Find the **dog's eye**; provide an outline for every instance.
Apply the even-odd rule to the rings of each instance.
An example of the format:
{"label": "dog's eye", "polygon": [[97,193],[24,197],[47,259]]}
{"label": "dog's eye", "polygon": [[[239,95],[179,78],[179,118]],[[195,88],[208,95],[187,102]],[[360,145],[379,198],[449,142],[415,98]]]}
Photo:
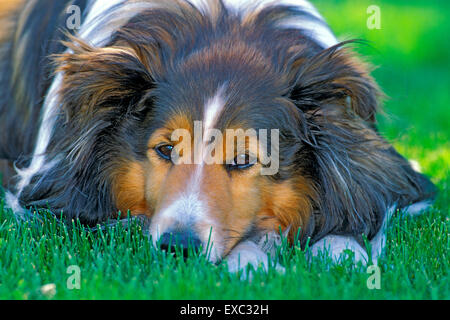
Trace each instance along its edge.
{"label": "dog's eye", "polygon": [[166,144],[165,145],[161,145],[156,147],[155,149],[158,155],[162,158],[166,160],[171,160],[171,154],[174,146]]}
{"label": "dog's eye", "polygon": [[241,154],[237,156],[236,156],[231,164],[227,165],[229,169],[241,169],[239,170],[246,169],[251,167],[256,164],[256,159],[254,156],[247,154]]}

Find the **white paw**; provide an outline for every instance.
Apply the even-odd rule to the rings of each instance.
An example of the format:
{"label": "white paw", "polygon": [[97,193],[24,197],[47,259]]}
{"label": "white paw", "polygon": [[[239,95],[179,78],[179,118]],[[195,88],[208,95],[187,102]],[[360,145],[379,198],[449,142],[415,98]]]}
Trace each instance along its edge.
{"label": "white paw", "polygon": [[[236,246],[230,253],[225,260],[227,264],[229,272],[234,273],[241,273],[241,279],[246,279],[248,273],[251,277],[251,271],[256,269],[261,268],[267,272],[269,270],[269,266],[272,265],[278,272],[283,273],[285,272],[285,268],[276,262],[275,266],[274,263],[270,257],[270,253],[263,251],[255,242],[251,241],[244,241]],[[249,269],[247,273],[248,267]]]}
{"label": "white paw", "polygon": [[362,248],[357,241],[350,237],[334,235],[330,235],[323,238],[319,241],[314,244],[310,249],[313,256],[327,255],[331,257],[332,261],[337,263],[342,261],[347,256],[348,252],[352,252],[354,257],[354,263],[362,262],[365,265],[368,261],[368,255],[365,249]]}

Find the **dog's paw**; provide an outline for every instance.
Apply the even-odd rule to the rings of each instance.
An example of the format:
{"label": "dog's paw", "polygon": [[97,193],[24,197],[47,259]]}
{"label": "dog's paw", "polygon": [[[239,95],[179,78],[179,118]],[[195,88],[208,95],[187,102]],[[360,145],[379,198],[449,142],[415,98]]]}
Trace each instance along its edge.
{"label": "dog's paw", "polygon": [[365,264],[369,261],[367,252],[360,246],[358,242],[351,237],[342,236],[336,235],[330,235],[325,237],[313,245],[310,249],[310,253],[314,256],[321,256],[325,255],[330,257],[333,262],[337,263],[341,261],[350,255],[351,255],[355,264],[359,262]]}
{"label": "dog's paw", "polygon": [[245,241],[235,247],[228,256],[225,261],[227,264],[229,272],[239,274],[242,280],[247,279],[247,277],[252,277],[252,272],[260,268],[267,272],[272,265],[278,273],[285,274],[285,268],[279,264],[273,262],[270,256],[270,253],[264,252],[254,241]]}

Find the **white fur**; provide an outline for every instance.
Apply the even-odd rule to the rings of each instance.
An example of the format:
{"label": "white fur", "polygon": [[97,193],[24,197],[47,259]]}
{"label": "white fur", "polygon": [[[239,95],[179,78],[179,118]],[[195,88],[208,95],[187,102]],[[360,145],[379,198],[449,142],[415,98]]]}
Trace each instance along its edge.
{"label": "white fur", "polygon": [[[273,5],[286,5],[293,6],[313,16],[318,20],[292,19],[288,19],[280,23],[280,28],[298,28],[306,31],[311,38],[316,40],[319,44],[325,48],[332,46],[338,43],[336,38],[328,26],[324,22],[324,20],[317,10],[309,1],[303,0],[224,0],[224,3],[227,8],[237,11],[241,11],[248,12],[252,10],[258,10]],[[201,10],[208,10],[204,0],[186,0],[188,1]]]}
{"label": "white fur", "polygon": [[20,179],[17,186],[19,196],[23,189],[29,184],[33,176],[39,172],[45,161],[45,152],[50,140],[54,125],[56,112],[58,105],[58,98],[57,91],[62,81],[62,75],[57,75],[51,86],[44,102],[44,106],[41,124],[38,134],[38,137],[30,166],[26,169],[21,170],[17,170]]}
{"label": "white fur", "polygon": [[[195,140],[195,144],[196,143],[202,144],[199,146],[194,146],[194,150],[200,154],[196,157],[200,159],[200,163],[195,163],[201,165],[197,167],[196,173],[201,175],[205,161],[207,155],[205,151],[207,147],[210,137],[211,132],[210,131],[215,129],[215,126],[225,106],[225,100],[223,96],[224,87],[221,87],[214,96],[205,104],[204,109],[204,117],[202,122],[203,128],[202,137],[202,141]],[[197,180],[200,181],[200,176]]]}
{"label": "white fur", "polygon": [[61,84],[62,80],[62,75],[58,74],[55,78],[51,86],[44,102],[42,118],[37,140],[30,165],[28,168],[20,169],[16,168],[19,179],[17,186],[17,193],[14,195],[10,192],[6,198],[6,205],[19,215],[22,215],[23,211],[19,204],[19,198],[23,190],[30,182],[33,177],[44,167],[48,170],[51,166],[56,164],[56,161],[52,161],[50,165],[45,165],[46,158],[45,156],[45,152],[50,140],[53,129],[58,108],[58,99],[57,91]]}
{"label": "white fur", "polygon": [[311,253],[315,256],[320,256],[321,254],[325,254],[330,256],[334,262],[338,262],[343,258],[343,254],[347,250],[352,251],[355,255],[355,262],[359,261],[366,262],[368,261],[368,257],[366,251],[360,246],[358,242],[351,237],[336,235],[329,235],[316,242],[311,248]]}
{"label": "white fur", "polygon": [[166,208],[155,214],[151,221],[149,232],[155,247],[158,240],[162,235],[173,227],[178,226],[194,227],[200,220],[204,226],[211,226],[198,231],[194,229],[191,231],[196,231],[203,244],[203,250],[211,262],[215,262],[221,259],[223,252],[223,245],[215,231],[216,222],[208,214],[208,208],[204,201],[199,198],[198,194],[189,191],[183,194],[173,202]]}
{"label": "white fur", "polygon": [[[178,224],[183,226],[187,226],[192,222],[197,221],[201,219],[206,219],[206,215],[207,209],[204,201],[200,200],[198,192],[195,190],[189,190],[188,192],[189,187],[187,187],[185,193],[182,194],[175,200],[166,208],[161,211],[155,218],[152,224],[158,224],[157,221],[169,221],[173,224]],[[173,225],[166,225],[162,226],[159,222],[160,227],[159,228],[162,233],[163,233]],[[161,219],[157,218],[161,217]]]}
{"label": "white fur", "polygon": [[150,229],[150,233],[155,244],[161,236],[165,232],[176,225],[185,226],[190,224],[198,219],[206,219],[204,215],[206,210],[204,202],[199,199],[197,192],[186,191],[186,192],[182,194],[167,207],[156,213],[151,222]]}
{"label": "white fur", "polygon": [[402,211],[408,215],[413,216],[419,215],[423,213],[423,212],[427,210],[432,206],[433,202],[431,201],[420,201],[422,202],[415,203],[409,206],[404,208]]}
{"label": "white fur", "polygon": [[78,34],[79,37],[87,41],[92,45],[98,47],[103,47],[110,38],[112,34],[136,15],[145,10],[162,6],[161,2],[141,1],[113,0],[93,0],[88,9],[88,14]]}
{"label": "white fur", "polygon": [[[346,251],[351,250],[354,254],[354,263],[360,262],[366,265],[369,261],[369,257],[367,252],[352,236],[328,235],[316,243],[311,247],[310,251],[313,256],[328,255],[335,262],[341,261],[345,256]],[[383,252],[386,242],[386,231],[388,222],[396,210],[396,204],[387,210],[385,218],[379,231],[374,238],[370,241],[371,253],[371,259],[373,264],[377,264],[379,258]]]}
{"label": "white fur", "polygon": [[6,207],[12,210],[15,214],[19,216],[23,216],[25,214],[24,210],[20,205],[18,198],[16,195],[8,191],[5,195],[5,201]]}
{"label": "white fur", "polygon": [[[318,256],[322,254],[326,254],[330,256],[334,262],[339,262],[346,250],[351,250],[355,254],[354,259],[354,263],[361,262],[366,265],[369,262],[368,255],[365,249],[361,247],[357,241],[353,237],[333,235],[329,235],[314,244],[311,248],[311,252],[313,256]],[[379,231],[370,242],[371,252],[371,259],[373,264],[377,264],[380,257],[383,253],[386,243],[386,236],[387,226],[394,213],[395,213],[398,206],[394,205],[387,210],[385,218]],[[403,209],[400,213],[406,214],[411,216],[415,216],[420,214],[431,207],[432,203],[431,201],[423,201],[411,205]]]}
{"label": "white fur", "polygon": [[126,0],[91,0],[88,7],[88,13],[81,29],[78,34],[82,39],[89,40],[94,46],[100,42],[100,39],[108,38],[108,34],[102,33],[97,32],[96,36],[89,37],[96,28],[100,25],[100,21],[106,20],[106,18],[110,18],[110,15],[104,14],[109,10],[115,6],[121,4]]}
{"label": "white fur", "polygon": [[[225,105],[225,103],[222,95],[223,93],[223,88],[221,88],[214,97],[207,102],[205,106],[204,111],[205,115],[203,120],[204,128],[204,138],[206,138],[205,134],[209,130],[214,128],[214,126],[218,119]],[[203,142],[206,143],[205,139]]]}
{"label": "white fur", "polygon": [[318,21],[312,20],[307,21],[295,19],[289,19],[285,21],[281,24],[281,27],[286,28],[297,28],[305,30],[308,32],[312,39],[314,39],[325,48],[330,47],[338,43],[338,42],[335,36],[315,7],[308,1],[304,0],[283,0],[274,2],[274,3],[295,6],[304,11],[314,16]]}
{"label": "white fur", "polygon": [[249,264],[255,268],[260,266],[267,270],[268,266],[268,257],[267,253],[262,250],[255,242],[248,240],[240,243],[233,249],[226,259],[227,264],[230,272],[237,272],[246,268]]}
{"label": "white fur", "polygon": [[412,168],[417,172],[422,173],[422,169],[420,163],[416,160],[412,159],[410,160],[409,161],[409,162]]}
{"label": "white fur", "polygon": [[229,272],[235,273],[242,272],[241,278],[245,279],[247,275],[244,270],[249,266],[256,270],[259,267],[266,271],[268,270],[271,265],[274,266],[277,271],[282,273],[286,270],[276,261],[276,249],[281,243],[281,239],[280,235],[274,232],[272,232],[263,236],[259,239],[254,239],[243,241],[234,247],[228,256],[226,257],[226,261]]}

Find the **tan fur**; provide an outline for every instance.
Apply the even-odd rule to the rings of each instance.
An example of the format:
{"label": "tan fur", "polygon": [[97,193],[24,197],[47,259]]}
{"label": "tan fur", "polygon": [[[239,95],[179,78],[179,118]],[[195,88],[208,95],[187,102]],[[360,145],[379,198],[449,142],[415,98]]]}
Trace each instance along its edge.
{"label": "tan fur", "polygon": [[[294,241],[298,228],[306,228],[312,209],[312,200],[317,197],[313,184],[306,177],[298,176],[282,183],[278,183],[259,174],[261,167],[259,163],[247,170],[227,172],[222,163],[203,166],[201,182],[199,186],[199,193],[203,201],[207,203],[211,217],[218,223],[218,233],[224,242],[224,253],[229,252],[250,229],[255,226],[261,230],[267,232],[290,229],[290,240]],[[198,165],[192,164],[183,164],[175,165],[159,157],[153,147],[166,143],[170,143],[170,136],[173,130],[180,128],[188,129],[193,137],[192,127],[189,117],[182,115],[178,115],[170,120],[164,127],[155,131],[148,141],[148,162],[143,164],[133,163],[128,163],[129,169],[122,169],[116,180],[114,191],[118,208],[122,211],[130,210],[132,215],[145,214],[149,216],[166,208],[188,187]],[[193,229],[207,231],[211,227],[207,221],[200,221]],[[226,162],[227,148],[231,147],[229,141],[224,136],[223,147],[223,161]],[[250,144],[247,138],[245,148],[257,148],[249,151],[258,154],[257,144]],[[166,219],[162,223],[169,226],[172,222]]]}
{"label": "tan fur", "polygon": [[0,4],[0,21],[1,25],[0,32],[0,45],[9,38],[12,32],[12,28],[15,23],[14,22],[16,15],[23,6],[25,1],[26,0],[3,0]]}
{"label": "tan fur", "polygon": [[313,201],[317,200],[317,192],[312,181],[305,177],[299,175],[281,183],[267,183],[263,190],[263,194],[264,206],[259,214],[260,220],[260,226],[266,229],[279,231],[280,226],[283,232],[289,228],[289,235],[288,239],[292,242],[296,239],[299,228],[301,229],[300,237],[304,233],[309,221],[313,208]]}
{"label": "tan fur", "polygon": [[117,208],[124,214],[129,210],[134,215],[150,214],[149,207],[145,197],[145,188],[144,169],[142,164],[137,162],[127,162],[119,169],[113,183],[113,195],[114,193]]}

